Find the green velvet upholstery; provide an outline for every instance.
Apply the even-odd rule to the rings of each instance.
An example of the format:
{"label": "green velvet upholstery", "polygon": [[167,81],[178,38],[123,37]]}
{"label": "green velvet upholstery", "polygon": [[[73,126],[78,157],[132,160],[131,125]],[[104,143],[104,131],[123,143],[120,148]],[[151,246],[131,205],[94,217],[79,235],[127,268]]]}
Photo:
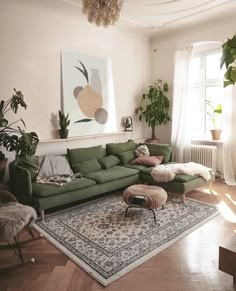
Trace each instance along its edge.
{"label": "green velvet upholstery", "polygon": [[168,192],[178,194],[185,194],[189,192],[198,188],[206,183],[206,181],[202,178],[198,176],[186,182],[182,182],[174,180],[172,182],[164,183],[159,183],[154,180],[153,179],[149,174],[145,174],[141,172],[140,177],[141,181],[150,185],[155,185],[161,187]]}
{"label": "green velvet upholstery", "polygon": [[75,173],[79,173],[80,172],[84,174],[101,170],[102,168],[100,164],[97,159],[91,159],[93,160],[89,160],[80,162],[77,164],[72,165],[72,168]]}
{"label": "green velvet upholstery", "polygon": [[136,158],[136,156],[134,150],[130,150],[128,151],[122,152],[118,154],[118,157],[123,165],[127,164]]}
{"label": "green velvet upholstery", "polygon": [[83,148],[67,149],[68,160],[71,166],[72,166],[79,163],[80,162],[95,159],[99,159],[105,156],[105,149],[100,145],[98,146],[96,146],[87,148]]}
{"label": "green velvet upholstery", "polygon": [[103,170],[87,174],[84,176],[87,178],[95,181],[99,184],[108,182],[134,175],[138,174],[139,172],[138,170],[134,169],[128,169],[123,167],[117,166],[116,166],[107,170]]}
{"label": "green velvet upholstery", "polygon": [[16,166],[14,162],[13,162],[9,164],[10,184],[9,183],[10,190],[15,196],[20,203],[28,205],[32,205],[32,183],[31,176],[30,172],[26,169],[20,166]]}
{"label": "green velvet upholstery", "polygon": [[32,183],[32,190],[35,196],[36,195],[38,197],[46,197],[72,191],[75,190],[77,190],[89,187],[95,185],[96,183],[95,181],[87,179],[82,177],[82,178],[72,181],[63,186],[59,187],[54,185],[49,185],[37,183]]}
{"label": "green velvet upholstery", "polygon": [[163,163],[167,163],[167,162],[171,161],[171,156],[173,148],[172,145],[168,144],[157,144],[145,143],[145,144],[148,148],[151,156],[164,156],[163,161]]}
{"label": "green velvet upholstery", "polygon": [[122,152],[133,150],[135,150],[137,148],[137,144],[132,140],[129,140],[129,141],[122,143],[112,143],[106,144],[107,154],[110,155],[116,155]]}
{"label": "green velvet upholstery", "polygon": [[139,165],[125,164],[126,165],[122,165],[122,166],[127,168],[136,169],[140,171],[145,169],[148,167],[144,165]]}
{"label": "green velvet upholstery", "polygon": [[131,185],[138,183],[139,179],[139,174],[136,174],[131,176],[105,183],[101,184],[96,184],[96,185],[85,188],[78,190],[80,191],[76,190],[70,192],[66,192],[58,195],[55,195],[43,198],[39,198],[35,196],[34,195],[33,205],[36,209],[43,210],[58,206],[65,205],[72,202],[79,201],[99,195],[104,193],[108,193],[111,191],[122,189]]}
{"label": "green velvet upholstery", "polygon": [[[10,163],[9,167],[10,181],[10,190],[21,203],[34,206],[37,210],[43,210],[77,201],[126,187],[136,183],[146,183],[152,185],[157,185],[163,188],[168,192],[179,194],[184,194],[197,188],[205,184],[205,180],[197,176],[180,175],[176,175],[174,181],[166,183],[158,183],[154,181],[150,174],[153,167],[147,167],[143,165],[132,165],[128,163],[133,155],[137,145],[132,140],[124,143],[111,143],[106,145],[106,149],[101,146],[86,148],[68,149],[68,159],[71,166],[74,171],[84,172],[82,178],[71,182],[61,187],[36,183],[32,182],[31,174],[33,177],[35,172],[31,172],[32,168],[28,168],[29,164],[37,165],[37,158],[20,165],[15,162]],[[165,161],[171,161],[172,146],[160,144],[147,144],[151,155],[164,155]],[[212,181],[215,177],[212,173]],[[120,164],[119,154],[122,161]]]}
{"label": "green velvet upholstery", "polygon": [[39,167],[39,157],[35,155],[36,156],[20,158],[17,159],[17,163],[20,167],[21,166],[26,169],[30,172],[31,178],[33,180],[35,179],[38,173]]}
{"label": "green velvet upholstery", "polygon": [[108,169],[113,167],[119,164],[120,162],[119,158],[113,155],[108,155],[110,156],[107,156],[98,160],[98,161],[102,167],[104,169]]}

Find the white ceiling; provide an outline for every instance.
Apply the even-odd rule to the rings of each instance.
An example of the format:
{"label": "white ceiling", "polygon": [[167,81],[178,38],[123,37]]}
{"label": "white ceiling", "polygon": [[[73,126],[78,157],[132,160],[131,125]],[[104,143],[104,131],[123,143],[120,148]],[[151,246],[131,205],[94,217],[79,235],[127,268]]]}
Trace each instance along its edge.
{"label": "white ceiling", "polygon": [[[206,21],[210,18],[217,17],[225,17],[229,14],[236,13],[236,0],[125,0],[121,13],[121,17],[120,22],[124,23],[131,24],[140,28],[144,28],[151,31],[155,30],[157,32],[167,28],[169,29],[184,25],[188,25],[195,22]],[[62,0],[62,1],[82,7],[82,0]]]}

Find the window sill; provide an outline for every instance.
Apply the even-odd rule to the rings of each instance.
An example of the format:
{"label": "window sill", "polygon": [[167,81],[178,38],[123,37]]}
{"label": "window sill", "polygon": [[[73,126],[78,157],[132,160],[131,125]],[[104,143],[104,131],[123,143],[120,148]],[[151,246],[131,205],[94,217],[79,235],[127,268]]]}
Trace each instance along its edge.
{"label": "window sill", "polygon": [[223,144],[223,140],[214,140],[206,138],[192,138],[191,141],[194,145],[195,144],[202,142],[200,143],[209,144]]}

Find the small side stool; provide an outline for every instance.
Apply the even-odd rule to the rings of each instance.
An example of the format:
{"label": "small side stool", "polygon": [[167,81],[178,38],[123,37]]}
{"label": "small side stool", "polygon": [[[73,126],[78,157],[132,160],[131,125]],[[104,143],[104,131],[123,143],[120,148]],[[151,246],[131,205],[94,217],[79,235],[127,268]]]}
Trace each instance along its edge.
{"label": "small side stool", "polygon": [[[167,193],[163,188],[156,186],[145,185],[141,184],[136,184],[138,185],[133,185],[128,187],[123,193],[123,198],[125,202],[128,206],[126,209],[125,213],[125,217],[126,217],[128,213],[128,209],[132,207],[136,207],[148,209],[152,211],[153,213],[155,223],[156,221],[156,217],[155,213],[153,209],[161,208],[164,209],[164,205],[167,200]],[[142,197],[145,199],[145,203],[140,205],[136,204],[133,203],[135,197]]]}

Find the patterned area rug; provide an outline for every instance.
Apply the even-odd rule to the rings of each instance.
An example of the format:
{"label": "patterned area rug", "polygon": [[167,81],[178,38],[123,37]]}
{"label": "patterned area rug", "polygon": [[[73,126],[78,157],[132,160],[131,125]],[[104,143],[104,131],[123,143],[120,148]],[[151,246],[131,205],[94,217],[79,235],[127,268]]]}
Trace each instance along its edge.
{"label": "patterned area rug", "polygon": [[126,206],[122,198],[122,194],[118,193],[107,196],[72,208],[48,215],[43,222],[37,221],[35,227],[48,240],[93,277],[105,286],[116,280],[158,253],[185,236],[214,217],[219,213],[217,207],[190,199],[186,199],[186,204],[181,203],[179,196],[169,195],[164,210],[155,210],[157,222],[154,222],[153,215],[151,211],[144,209],[129,209],[128,216],[124,217]]}

